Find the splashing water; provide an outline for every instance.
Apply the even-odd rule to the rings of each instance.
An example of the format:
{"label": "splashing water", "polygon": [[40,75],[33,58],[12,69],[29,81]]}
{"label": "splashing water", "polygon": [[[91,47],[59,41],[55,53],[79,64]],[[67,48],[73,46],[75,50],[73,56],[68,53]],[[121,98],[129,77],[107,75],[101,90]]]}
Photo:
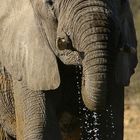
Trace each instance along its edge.
{"label": "splashing water", "polygon": [[[81,80],[82,74],[82,65],[81,67],[80,65],[76,67],[76,75],[77,85],[78,95],[79,109],[79,113],[80,127],[81,131],[80,136],[81,136],[81,140],[103,140],[105,139],[110,140],[114,138],[115,138],[116,132],[115,120],[113,110],[112,105],[107,106],[105,111],[101,113],[93,112],[89,111],[85,106],[82,100],[81,93],[81,84],[82,78]],[[103,130],[102,128],[103,126]]]}
{"label": "splashing water", "polygon": [[[79,65],[80,66],[76,66],[76,78],[77,82],[75,83],[77,83],[78,97],[79,110],[79,114],[80,126],[81,131],[83,129],[82,120],[82,116],[81,118],[82,114],[82,106],[81,93],[81,83],[78,81],[81,81],[82,69],[83,68]],[[81,139],[82,140],[84,140],[82,134],[83,133],[80,133]]]}
{"label": "splashing water", "polygon": [[114,114],[112,105],[109,105],[106,110],[106,119],[107,117],[106,122],[106,130],[110,131],[111,129],[111,133],[106,135],[106,137],[111,139],[115,137],[116,133],[116,129],[115,116],[115,112]]}
{"label": "splashing water", "polygon": [[92,112],[87,109],[83,103],[81,95],[81,83],[79,81],[83,80],[81,79],[82,73],[82,67],[79,65],[76,69],[76,73],[77,77],[76,75],[77,83],[78,94],[79,110],[80,126],[81,132],[80,137],[81,135],[81,140],[99,140],[99,130],[98,126],[99,124],[98,120],[99,120],[98,116],[99,116],[96,112]]}

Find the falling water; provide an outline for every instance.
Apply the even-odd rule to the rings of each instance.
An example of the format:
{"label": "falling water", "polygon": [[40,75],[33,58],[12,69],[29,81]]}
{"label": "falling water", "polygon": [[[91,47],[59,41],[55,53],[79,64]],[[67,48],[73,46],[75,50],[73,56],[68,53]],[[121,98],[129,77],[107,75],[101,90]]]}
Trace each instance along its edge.
{"label": "falling water", "polygon": [[77,84],[78,96],[79,106],[79,110],[80,126],[81,132],[80,137],[81,135],[81,140],[105,140],[103,139],[109,140],[113,140],[115,138],[116,132],[115,119],[112,105],[108,105],[105,110],[101,113],[93,112],[94,111],[89,111],[85,106],[82,99],[81,94],[81,84],[82,78],[81,80],[82,74],[82,66],[79,64],[80,65],[76,66],[76,76]]}
{"label": "falling water", "polygon": [[79,64],[79,66],[77,66],[76,71],[77,86],[78,92],[79,110],[80,126],[81,132],[80,137],[81,135],[81,140],[99,140],[99,130],[98,126],[100,125],[99,120],[100,120],[99,118],[100,114],[95,113],[97,112],[92,112],[87,109],[84,104],[82,100],[81,93],[81,83],[80,83],[82,79],[81,80],[82,72],[82,68]]}
{"label": "falling water", "polygon": [[[81,80],[82,72],[82,67],[79,65],[80,66],[76,66],[76,77],[77,83],[78,97],[79,108],[79,112],[80,126],[81,131],[83,129],[82,120],[82,116],[81,118],[82,114],[82,106],[81,93],[81,82],[80,84]],[[81,140],[83,140],[82,132],[81,134],[80,132]]]}
{"label": "falling water", "polygon": [[109,139],[113,139],[115,137],[116,133],[116,129],[115,116],[115,112],[114,114],[112,105],[109,105],[106,109],[105,111],[106,115],[106,119],[107,117],[106,122],[106,130],[109,131],[111,132],[105,136]]}

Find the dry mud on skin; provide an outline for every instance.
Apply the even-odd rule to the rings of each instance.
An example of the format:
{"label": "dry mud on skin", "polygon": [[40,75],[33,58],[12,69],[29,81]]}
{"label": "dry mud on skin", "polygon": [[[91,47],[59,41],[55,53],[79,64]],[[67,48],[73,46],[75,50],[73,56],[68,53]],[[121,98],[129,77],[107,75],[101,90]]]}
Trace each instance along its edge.
{"label": "dry mud on skin", "polygon": [[140,140],[140,106],[132,105],[126,105],[125,108],[125,113],[124,128],[124,140]]}

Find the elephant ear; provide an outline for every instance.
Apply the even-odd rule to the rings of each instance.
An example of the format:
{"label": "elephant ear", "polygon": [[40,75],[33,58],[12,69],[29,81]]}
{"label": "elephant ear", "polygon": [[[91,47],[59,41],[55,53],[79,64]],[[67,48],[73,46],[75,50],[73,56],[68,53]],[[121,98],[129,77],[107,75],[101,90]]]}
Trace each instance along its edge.
{"label": "elephant ear", "polygon": [[122,28],[125,38],[125,39],[127,42],[128,43],[135,48],[137,47],[137,43],[136,34],[135,30],[133,17],[129,2],[130,1],[126,0],[127,1],[123,3],[121,9],[122,7],[121,12],[122,10],[121,15],[121,20]]}
{"label": "elephant ear", "polygon": [[121,25],[122,25],[121,29],[122,31],[122,35],[124,39],[124,44],[125,44],[129,47],[131,48],[131,57],[130,61],[131,61],[130,65],[132,73],[130,74],[134,73],[134,70],[138,62],[137,57],[137,41],[135,28],[134,23],[133,17],[129,2],[130,1],[126,0],[122,5],[121,21]]}
{"label": "elephant ear", "polygon": [[6,67],[6,68],[12,75],[14,79],[19,80],[23,80],[31,90],[50,90],[55,89],[59,86],[60,82],[60,78],[59,74],[58,69],[56,58],[53,52],[50,47],[50,43],[48,40],[47,36],[43,36],[43,30],[37,30],[39,29],[35,18],[33,9],[31,3],[27,0],[19,0],[15,2],[11,0],[11,4],[10,2],[6,0],[7,5],[8,6],[4,8],[7,8],[8,12],[4,12],[1,14],[0,21],[0,44],[1,48],[0,53],[0,58],[2,62],[2,65]]}
{"label": "elephant ear", "polygon": [[120,51],[117,56],[116,63],[116,81],[119,85],[128,86],[130,82],[130,79],[132,75],[135,71],[135,68],[138,62],[137,55],[137,42],[136,35],[133,18],[129,3],[127,0],[123,2],[121,6],[120,20],[121,22],[120,27],[121,25],[121,33],[120,37],[121,47],[119,46],[121,48]]}

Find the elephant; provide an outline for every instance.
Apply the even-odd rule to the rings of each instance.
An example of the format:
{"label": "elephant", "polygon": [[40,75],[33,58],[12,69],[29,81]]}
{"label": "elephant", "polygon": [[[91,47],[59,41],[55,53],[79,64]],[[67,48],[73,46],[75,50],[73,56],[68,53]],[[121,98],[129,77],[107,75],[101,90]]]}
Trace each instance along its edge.
{"label": "elephant", "polygon": [[[82,140],[93,139],[99,135],[94,136],[95,120],[95,114],[99,117],[101,125],[99,125],[100,133],[101,138],[109,140],[123,140],[123,125],[124,103],[124,86],[129,85],[130,78],[133,73],[137,63],[136,35],[131,11],[128,0],[109,1],[105,0],[17,0],[2,0],[0,10],[0,44],[1,48],[0,52],[1,74],[0,117],[0,124],[7,135],[7,139],[15,138],[19,140],[62,140],[61,136],[57,116],[66,106],[62,102],[70,102],[69,111],[76,112],[78,107],[77,95],[74,95],[76,90],[82,90],[78,95],[81,107],[80,111]],[[109,113],[113,114],[113,127],[109,128],[111,118]],[[79,85],[76,86],[76,75],[78,75]],[[91,131],[87,130],[91,121]],[[71,91],[72,95],[68,96]],[[65,98],[65,100],[60,99]]]}

